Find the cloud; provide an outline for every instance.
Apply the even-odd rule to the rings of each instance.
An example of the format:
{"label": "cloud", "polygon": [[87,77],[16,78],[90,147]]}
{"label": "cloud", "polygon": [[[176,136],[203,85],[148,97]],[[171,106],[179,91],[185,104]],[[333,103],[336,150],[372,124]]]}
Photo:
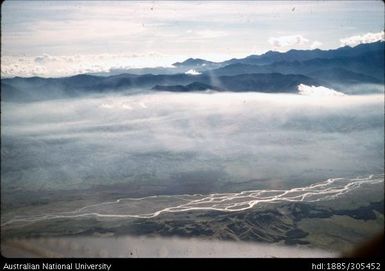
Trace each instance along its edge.
{"label": "cloud", "polygon": [[186,72],[184,73],[186,74],[193,75],[197,75],[201,74],[201,73],[193,69],[191,69]]}
{"label": "cloud", "polygon": [[313,49],[319,48],[323,43],[318,41],[314,41],[311,45],[310,48]]}
{"label": "cloud", "polygon": [[[347,95],[342,98],[331,96],[319,98],[290,94],[226,93],[205,94],[199,93],[153,93],[120,96],[108,95],[19,104],[15,103],[2,103],[2,155],[11,152],[12,156],[2,156],[2,189],[17,184],[18,188],[69,188],[75,186],[79,188],[101,184],[146,182],[146,188],[153,184],[164,189],[158,193],[186,192],[197,183],[207,192],[219,192],[215,189],[251,180],[268,178],[280,187],[294,185],[291,180],[311,181],[332,177],[351,176],[383,170],[383,104],[383,95]],[[259,185],[270,186],[269,181]],[[223,174],[213,176],[213,171]]]}
{"label": "cloud", "polygon": [[369,33],[371,32],[361,35],[357,35],[341,39],[340,40],[341,45],[344,46],[355,46],[361,44],[370,43],[380,41],[384,41],[384,31],[380,31],[382,32],[373,33]]}
{"label": "cloud", "polygon": [[150,52],[146,54],[108,54],[86,55],[71,55],[53,56],[45,53],[38,56],[3,56],[1,60],[1,78],[16,76],[25,77],[35,76],[48,77],[56,77],[69,76],[84,73],[88,73],[107,72],[114,69],[123,69],[162,66],[170,67],[172,63],[177,62],[178,58],[154,52]]}
{"label": "cloud", "polygon": [[42,56],[38,56],[34,58],[35,63],[42,64],[43,64],[50,61],[55,61],[58,59],[47,54],[43,54]]}
{"label": "cloud", "polygon": [[302,45],[303,45],[310,41],[301,35],[291,35],[289,36],[273,37],[269,38],[268,42],[273,46],[278,48],[283,47],[288,47]]}
{"label": "cloud", "polygon": [[300,84],[299,86],[298,84],[298,90],[300,95],[310,96],[314,96],[318,97],[323,96],[344,96],[345,94],[341,92],[339,92],[333,89],[324,87],[322,86],[309,86],[304,84]]}

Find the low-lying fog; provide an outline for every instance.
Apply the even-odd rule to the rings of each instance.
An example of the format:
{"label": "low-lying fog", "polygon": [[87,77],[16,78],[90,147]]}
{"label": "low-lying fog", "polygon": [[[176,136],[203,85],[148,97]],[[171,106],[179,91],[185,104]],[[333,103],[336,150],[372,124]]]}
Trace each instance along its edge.
{"label": "low-lying fog", "polygon": [[104,96],[57,100],[31,103],[2,103],[2,139],[1,162],[2,189],[77,189],[103,184],[137,182],[170,187],[176,183],[187,188],[196,186],[211,193],[221,183],[243,183],[252,180],[267,188],[295,187],[305,183],[311,183],[331,177],[345,177],[384,172],[384,94],[361,96],[304,96],[293,94],[228,93],[147,93],[138,95],[116,96]]}

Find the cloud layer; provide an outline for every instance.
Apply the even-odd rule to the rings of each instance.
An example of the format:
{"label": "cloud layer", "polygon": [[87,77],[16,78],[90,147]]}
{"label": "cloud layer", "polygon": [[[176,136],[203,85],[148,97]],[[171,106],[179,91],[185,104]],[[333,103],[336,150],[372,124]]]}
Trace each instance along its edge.
{"label": "cloud layer", "polygon": [[382,32],[373,33],[369,33],[371,32],[365,34],[352,36],[347,38],[340,39],[340,42],[342,46],[350,46],[352,47],[361,44],[370,43],[380,41],[384,41],[384,31],[380,31]]}
{"label": "cloud layer", "polygon": [[80,189],[97,185],[110,185],[114,183],[136,184],[153,189],[159,194],[202,192],[209,193],[235,189],[238,185],[262,188],[293,187],[332,177],[353,176],[383,172],[384,114],[383,108],[384,104],[383,95],[357,96],[323,96],[319,97],[283,94],[235,93],[201,94],[197,93],[151,93],[131,96],[105,96],[21,104],[2,103],[2,188],[4,192],[16,186],[20,189],[67,189],[75,186]]}
{"label": "cloud layer", "polygon": [[300,95],[311,96],[321,97],[324,96],[344,96],[345,94],[341,92],[336,91],[336,90],[328,88],[321,86],[309,86],[304,84],[300,84],[299,86],[298,84],[298,92]]}
{"label": "cloud layer", "polygon": [[184,73],[186,74],[193,75],[197,75],[202,74],[194,69],[191,69],[186,72]]}
{"label": "cloud layer", "polygon": [[323,43],[319,41],[315,41],[311,44],[310,49],[313,49],[320,48],[320,45],[321,47]]}
{"label": "cloud layer", "polygon": [[53,56],[45,53],[39,56],[33,57],[22,56],[18,57],[14,56],[3,56],[1,62],[2,67],[1,72],[1,77],[11,77],[15,76],[26,77],[36,76],[49,77],[56,77],[67,76],[85,73],[90,73],[107,72],[114,69],[124,69],[150,67],[155,67],[161,65],[165,67],[172,67],[172,63],[181,60],[177,57],[151,52],[147,54],[119,54],[115,55],[111,54],[85,55]]}
{"label": "cloud layer", "polygon": [[301,35],[289,35],[291,36],[272,37],[268,40],[271,45],[276,48],[285,47],[298,46],[303,45],[309,42],[309,40],[305,38]]}

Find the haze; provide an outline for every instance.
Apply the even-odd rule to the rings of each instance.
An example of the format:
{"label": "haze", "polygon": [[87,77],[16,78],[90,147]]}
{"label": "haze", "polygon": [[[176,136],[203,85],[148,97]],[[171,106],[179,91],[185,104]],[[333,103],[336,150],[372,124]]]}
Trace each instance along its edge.
{"label": "haze", "polygon": [[211,192],[216,189],[224,190],[223,184],[259,180],[258,187],[292,187],[332,177],[351,176],[383,172],[384,105],[383,95],[349,96],[307,96],[283,94],[239,93],[150,93],[134,95],[111,95],[30,103],[2,103],[2,189],[16,187],[26,189],[66,189],[81,188],[110,183],[131,183],[137,181],[154,184],[159,183],[166,186],[164,193],[172,192],[176,181],[184,193],[197,192],[189,190],[194,183],[200,183],[199,192]]}

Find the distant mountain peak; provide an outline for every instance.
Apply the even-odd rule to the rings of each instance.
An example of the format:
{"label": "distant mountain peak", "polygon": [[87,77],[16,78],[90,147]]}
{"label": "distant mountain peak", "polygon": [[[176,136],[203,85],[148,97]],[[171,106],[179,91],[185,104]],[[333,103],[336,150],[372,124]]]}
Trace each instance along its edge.
{"label": "distant mountain peak", "polygon": [[213,62],[198,58],[189,58],[182,62],[177,62],[172,65],[177,67],[181,66],[201,66],[205,64],[213,64],[216,62]]}

